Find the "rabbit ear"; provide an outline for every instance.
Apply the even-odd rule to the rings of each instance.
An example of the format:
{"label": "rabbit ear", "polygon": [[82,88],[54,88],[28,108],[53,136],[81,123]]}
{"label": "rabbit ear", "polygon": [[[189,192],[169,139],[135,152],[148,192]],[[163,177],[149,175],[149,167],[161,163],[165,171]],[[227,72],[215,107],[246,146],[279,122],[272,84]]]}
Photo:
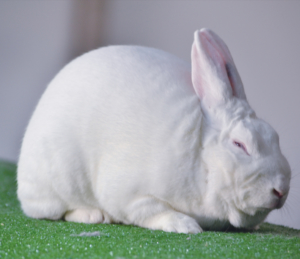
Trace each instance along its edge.
{"label": "rabbit ear", "polygon": [[218,104],[226,102],[233,96],[246,100],[245,91],[244,93],[243,85],[230,53],[226,45],[219,36],[210,30],[206,29],[203,29],[194,33],[194,42],[192,48],[192,78],[194,89],[204,105],[209,107],[218,105]]}

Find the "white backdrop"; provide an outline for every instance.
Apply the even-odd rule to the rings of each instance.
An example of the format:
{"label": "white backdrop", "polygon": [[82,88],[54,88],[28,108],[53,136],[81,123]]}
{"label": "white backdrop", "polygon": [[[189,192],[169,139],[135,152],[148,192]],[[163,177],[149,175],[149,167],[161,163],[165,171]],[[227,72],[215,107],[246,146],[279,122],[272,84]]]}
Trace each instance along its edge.
{"label": "white backdrop", "polygon": [[248,100],[259,116],[268,121],[279,132],[282,149],[289,161],[293,170],[293,175],[290,195],[284,208],[274,212],[268,217],[268,221],[300,229],[300,175],[298,158],[300,153],[300,103],[299,99],[300,85],[300,32],[300,1],[229,1],[171,0],[88,0],[28,1],[0,1],[0,158],[17,161],[21,141],[24,130],[38,99],[51,79],[63,65],[76,56],[90,49],[105,45],[116,44],[134,44],[150,46],[166,50],[188,61],[190,60],[190,50],[194,31],[203,27],[211,28],[223,38],[229,47],[244,83]]}

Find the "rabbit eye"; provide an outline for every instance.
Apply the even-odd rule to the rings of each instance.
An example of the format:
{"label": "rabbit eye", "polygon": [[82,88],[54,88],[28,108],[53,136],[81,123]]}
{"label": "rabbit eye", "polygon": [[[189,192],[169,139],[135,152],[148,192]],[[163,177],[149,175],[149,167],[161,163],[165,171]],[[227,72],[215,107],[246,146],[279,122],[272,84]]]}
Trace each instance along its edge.
{"label": "rabbit eye", "polygon": [[234,144],[239,147],[242,148],[243,146],[241,143],[234,141]]}
{"label": "rabbit eye", "polygon": [[244,144],[241,143],[236,141],[233,141],[233,144],[238,147],[242,149],[248,156],[249,154],[247,151],[246,146],[245,148]]}

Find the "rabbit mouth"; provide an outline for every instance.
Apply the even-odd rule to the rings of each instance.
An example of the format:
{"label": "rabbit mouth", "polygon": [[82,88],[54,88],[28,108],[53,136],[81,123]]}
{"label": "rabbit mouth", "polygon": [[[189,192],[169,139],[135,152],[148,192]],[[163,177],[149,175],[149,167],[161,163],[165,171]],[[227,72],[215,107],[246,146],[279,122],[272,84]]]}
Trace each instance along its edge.
{"label": "rabbit mouth", "polygon": [[271,210],[278,209],[282,208],[286,200],[287,196],[288,195],[284,195],[284,196],[277,198],[271,201],[269,205],[267,206],[266,207],[266,208]]}
{"label": "rabbit mouth", "polygon": [[262,211],[260,212],[267,211],[271,211],[275,209],[280,209],[284,204],[284,200],[279,199],[274,201],[270,204],[270,206],[263,207],[259,207],[258,206],[257,211]]}
{"label": "rabbit mouth", "polygon": [[271,209],[280,209],[284,204],[285,200],[279,199],[277,200],[272,204]]}

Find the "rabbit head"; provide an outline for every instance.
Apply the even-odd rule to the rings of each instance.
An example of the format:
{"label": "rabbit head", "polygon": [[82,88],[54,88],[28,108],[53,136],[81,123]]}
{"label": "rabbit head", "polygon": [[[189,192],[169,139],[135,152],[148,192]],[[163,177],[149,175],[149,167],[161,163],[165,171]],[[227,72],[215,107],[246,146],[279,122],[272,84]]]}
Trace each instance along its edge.
{"label": "rabbit head", "polygon": [[206,28],[196,32],[192,50],[192,79],[194,88],[200,100],[203,118],[202,154],[207,173],[207,183],[211,192],[208,197],[221,201],[223,210],[225,215],[233,226],[251,228],[262,222],[271,210],[281,208],[288,196],[291,171],[288,162],[282,154],[280,148],[278,135],[272,127],[263,120],[258,118],[248,103],[244,92],[243,85],[227,46],[215,33]]}

